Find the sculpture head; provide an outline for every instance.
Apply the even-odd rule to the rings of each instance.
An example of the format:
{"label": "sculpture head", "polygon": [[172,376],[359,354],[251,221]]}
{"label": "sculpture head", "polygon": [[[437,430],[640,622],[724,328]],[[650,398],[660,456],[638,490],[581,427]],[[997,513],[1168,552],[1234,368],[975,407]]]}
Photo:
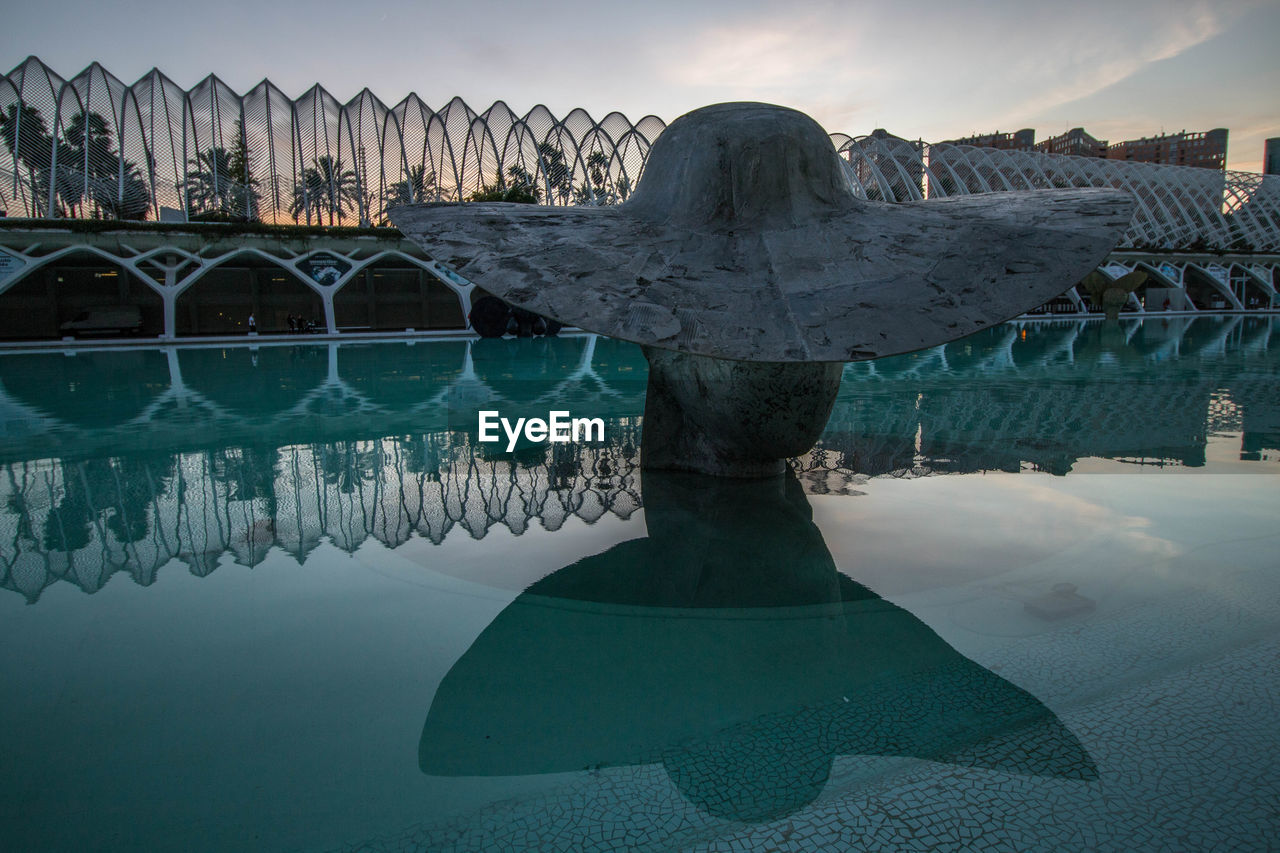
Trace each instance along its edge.
{"label": "sculpture head", "polygon": [[848,207],[854,197],[852,187],[827,133],[810,117],[793,109],[758,103],[725,103],[698,109],[675,120],[657,139],[649,154],[643,179],[625,206],[636,215],[650,220],[688,227],[742,228],[752,230],[791,227],[820,214]]}

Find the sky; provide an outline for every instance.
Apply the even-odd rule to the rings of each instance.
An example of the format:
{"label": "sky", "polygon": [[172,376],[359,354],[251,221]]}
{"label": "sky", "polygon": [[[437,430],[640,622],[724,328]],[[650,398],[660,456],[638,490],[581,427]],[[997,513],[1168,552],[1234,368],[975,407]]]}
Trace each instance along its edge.
{"label": "sky", "polygon": [[95,60],[128,84],[156,66],[185,89],[212,73],[241,93],[267,78],[295,98],[317,81],[344,103],[366,87],[391,107],[413,90],[434,108],[458,95],[479,111],[501,99],[519,114],[542,102],[560,117],[579,106],[598,119],[616,109],[635,121],[650,113],[667,120],[708,103],[741,99],[778,103],[808,112],[829,131],[860,135],[882,127],[899,136],[935,141],[978,133],[1035,128],[1037,141],[1081,125],[1096,137],[1114,142],[1167,132],[1229,128],[1228,168],[1260,172],[1264,140],[1280,133],[1280,0],[917,0],[909,4],[751,0],[651,0],[645,3],[473,0],[448,2],[296,0],[193,2],[182,0],[48,0],[8,9],[0,36],[0,68],[7,70],[34,54],[68,78]]}

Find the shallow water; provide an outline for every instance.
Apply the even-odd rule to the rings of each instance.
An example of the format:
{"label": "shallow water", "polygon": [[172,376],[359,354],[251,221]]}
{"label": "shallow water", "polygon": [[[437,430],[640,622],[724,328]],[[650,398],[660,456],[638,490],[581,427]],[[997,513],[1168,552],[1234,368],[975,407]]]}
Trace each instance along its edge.
{"label": "shallow water", "polygon": [[[599,338],[0,354],[0,727],[0,839],[5,849],[461,849],[1262,849],[1280,834],[1280,551],[1280,324],[1256,317],[1134,324],[1042,323],[1003,326],[940,349],[849,367],[823,441],[779,481],[733,482],[639,472],[645,365],[636,347]],[[523,446],[510,455],[475,441],[475,411],[492,404],[505,415],[567,410],[607,421],[604,443]]]}

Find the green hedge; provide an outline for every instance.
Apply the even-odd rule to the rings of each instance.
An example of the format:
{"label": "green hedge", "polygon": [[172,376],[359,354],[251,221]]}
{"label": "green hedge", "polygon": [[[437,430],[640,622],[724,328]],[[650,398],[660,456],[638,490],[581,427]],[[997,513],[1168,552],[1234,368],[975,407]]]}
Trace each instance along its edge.
{"label": "green hedge", "polygon": [[184,223],[62,218],[57,219],[8,217],[0,219],[0,229],[38,230],[43,229],[70,231],[74,233],[101,233],[122,231],[189,234],[222,237],[233,237],[239,235],[252,235],[291,238],[321,236],[345,237],[370,236],[393,241],[404,239],[398,229],[391,227],[336,227],[309,225],[276,225],[257,222],[221,223],[206,223],[192,222]]}

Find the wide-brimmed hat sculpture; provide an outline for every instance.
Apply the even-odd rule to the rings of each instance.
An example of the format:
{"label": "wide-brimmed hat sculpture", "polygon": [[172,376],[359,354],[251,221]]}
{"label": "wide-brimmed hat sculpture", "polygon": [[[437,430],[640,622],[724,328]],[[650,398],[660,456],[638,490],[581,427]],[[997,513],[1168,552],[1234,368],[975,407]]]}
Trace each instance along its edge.
{"label": "wide-brimmed hat sculpture", "polygon": [[728,103],[698,109],[675,120],[655,141],[636,191],[621,206],[571,208],[498,203],[416,205],[393,209],[390,218],[403,233],[484,289],[521,308],[579,328],[642,344],[650,364],[642,465],[736,476],[778,474],[785,458],[806,451],[821,433],[837,391],[842,364],[938,345],[1025,312],[1064,292],[1101,262],[1129,223],[1135,202],[1122,190],[1078,189],[989,194],[897,204],[860,199],[826,132],[812,118],[791,109],[758,103]]}

